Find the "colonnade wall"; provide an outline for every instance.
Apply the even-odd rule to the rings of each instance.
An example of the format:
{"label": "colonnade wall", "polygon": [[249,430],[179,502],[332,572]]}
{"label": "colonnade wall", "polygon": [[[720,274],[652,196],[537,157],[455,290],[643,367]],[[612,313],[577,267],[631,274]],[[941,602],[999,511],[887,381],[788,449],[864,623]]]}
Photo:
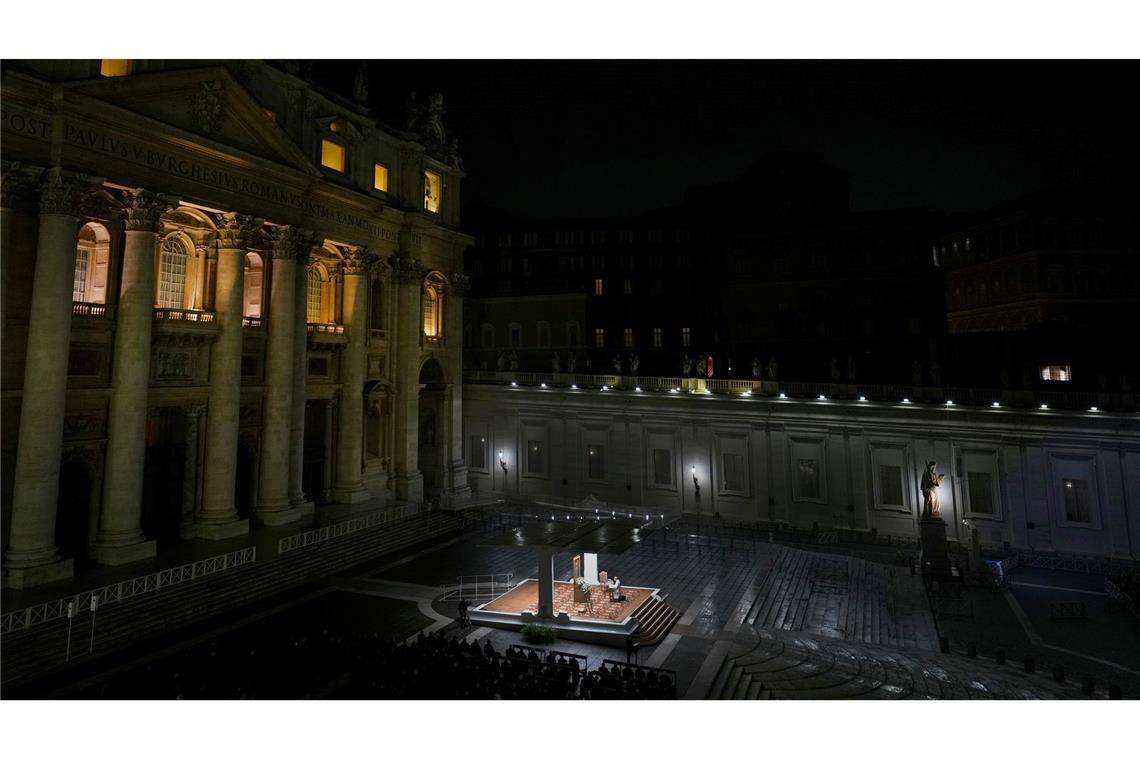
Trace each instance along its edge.
{"label": "colonnade wall", "polygon": [[941,487],[941,511],[951,538],[966,542],[974,528],[983,547],[1140,560],[1140,426],[1135,415],[967,408],[937,409],[852,402],[804,401],[588,390],[545,389],[470,383],[464,386],[464,446],[475,495],[512,494],[579,501],[589,496],[611,504],[749,522],[776,522],[823,530],[848,529],[915,538],[923,502],[919,480],[928,461],[948,476]]}

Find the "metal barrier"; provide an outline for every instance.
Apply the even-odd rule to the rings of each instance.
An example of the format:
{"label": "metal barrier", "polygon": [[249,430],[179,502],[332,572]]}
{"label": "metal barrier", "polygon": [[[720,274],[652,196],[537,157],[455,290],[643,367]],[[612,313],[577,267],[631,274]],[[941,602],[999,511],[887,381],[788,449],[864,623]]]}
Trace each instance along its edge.
{"label": "metal barrier", "polygon": [[1050,619],[1087,619],[1087,613],[1085,605],[1083,601],[1050,602]]}
{"label": "metal barrier", "polygon": [[1130,595],[1126,593],[1110,579],[1105,578],[1105,590],[1110,599],[1118,604],[1136,617],[1140,617],[1140,611],[1135,601]]}
{"label": "metal barrier", "polygon": [[100,606],[129,599],[143,594],[178,585],[256,562],[256,547],[248,547],[236,551],[175,567],[90,590],[31,607],[0,615],[0,634],[28,629],[40,624],[67,617],[69,603],[74,602],[74,614],[78,616],[90,611],[92,599]]}
{"label": "metal barrier", "polygon": [[399,507],[390,508],[300,533],[280,539],[278,543],[278,553],[282,554],[329,541],[347,535],[411,517],[421,511],[421,504],[406,504]]}
{"label": "metal barrier", "polygon": [[441,585],[445,593],[440,599],[446,601],[459,599],[486,600],[493,599],[505,593],[514,587],[512,573],[498,574],[472,575],[457,577],[457,583],[453,585]]}

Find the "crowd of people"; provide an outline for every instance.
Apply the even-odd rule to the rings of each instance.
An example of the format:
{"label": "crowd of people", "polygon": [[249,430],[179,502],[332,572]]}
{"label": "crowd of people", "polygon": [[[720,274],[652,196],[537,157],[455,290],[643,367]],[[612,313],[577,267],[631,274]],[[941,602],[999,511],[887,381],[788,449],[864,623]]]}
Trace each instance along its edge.
{"label": "crowd of people", "polygon": [[344,699],[666,699],[675,697],[675,683],[667,673],[649,668],[611,664],[586,673],[584,658],[513,645],[500,652],[488,641],[482,645],[439,633],[418,635],[412,642],[396,642],[374,634],[342,635],[324,631],[266,638],[253,647],[234,637],[216,639],[154,663],[139,666],[83,690],[77,697],[108,699],[295,699],[313,696]]}

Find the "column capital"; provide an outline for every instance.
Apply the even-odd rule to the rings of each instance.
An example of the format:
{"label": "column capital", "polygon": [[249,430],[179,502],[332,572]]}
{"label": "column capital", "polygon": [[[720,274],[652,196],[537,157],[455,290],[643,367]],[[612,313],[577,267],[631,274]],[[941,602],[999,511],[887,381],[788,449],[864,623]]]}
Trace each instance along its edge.
{"label": "column capital", "polygon": [[389,262],[392,272],[392,276],[397,282],[402,283],[419,284],[422,280],[428,268],[421,262],[415,259],[400,257],[391,258]]}
{"label": "column capital", "polygon": [[361,247],[345,251],[344,258],[341,268],[344,275],[358,276],[364,274],[367,268],[367,263],[371,256],[366,247]]}
{"label": "column capital", "polygon": [[81,213],[81,206],[90,193],[102,185],[102,179],[66,171],[57,166],[44,170],[39,179],[38,185],[41,214],[56,214],[79,217]]}
{"label": "column capital", "polygon": [[253,235],[263,225],[263,220],[244,214],[233,212],[227,212],[220,215],[217,220],[218,248],[230,250],[236,249],[244,250],[248,245]]}
{"label": "column capital", "polygon": [[5,162],[0,178],[0,204],[5,208],[12,208],[29,203],[33,200],[35,193],[36,179],[43,171],[22,164],[18,162]]}
{"label": "column capital", "polygon": [[464,273],[456,272],[451,275],[450,282],[452,293],[456,296],[463,297],[470,289],[470,277]]}
{"label": "column capital", "polygon": [[190,418],[197,418],[206,412],[207,406],[204,404],[190,404],[184,407],[186,416]]}
{"label": "column capital", "polygon": [[318,244],[318,235],[310,230],[298,227],[284,225],[273,228],[269,234],[271,251],[273,259],[288,259],[296,261],[302,265],[306,264],[313,248]]}
{"label": "column capital", "polygon": [[161,215],[177,205],[177,200],[161,194],[138,188],[128,192],[123,203],[123,210],[127,231],[158,232]]}

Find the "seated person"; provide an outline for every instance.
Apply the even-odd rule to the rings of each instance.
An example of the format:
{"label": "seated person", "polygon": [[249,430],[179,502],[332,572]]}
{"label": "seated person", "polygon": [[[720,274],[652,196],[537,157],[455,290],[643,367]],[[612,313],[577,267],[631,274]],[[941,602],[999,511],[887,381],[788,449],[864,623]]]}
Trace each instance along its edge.
{"label": "seated person", "polygon": [[620,601],[621,597],[621,582],[620,578],[615,576],[611,590],[611,600],[616,601]]}

